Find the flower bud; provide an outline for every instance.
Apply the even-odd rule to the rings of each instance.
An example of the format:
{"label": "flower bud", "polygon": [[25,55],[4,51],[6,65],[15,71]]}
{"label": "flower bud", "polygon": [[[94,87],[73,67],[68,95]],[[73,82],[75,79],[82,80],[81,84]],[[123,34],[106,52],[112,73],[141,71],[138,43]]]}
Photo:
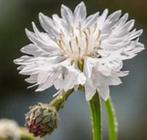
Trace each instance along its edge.
{"label": "flower bud", "polygon": [[51,134],[55,129],[56,127],[57,129],[57,112],[55,108],[46,104],[39,103],[38,105],[33,105],[35,106],[30,107],[30,111],[26,114],[26,126],[28,127],[29,131],[29,132],[34,134],[34,136],[40,136],[40,137],[44,136],[48,134]]}

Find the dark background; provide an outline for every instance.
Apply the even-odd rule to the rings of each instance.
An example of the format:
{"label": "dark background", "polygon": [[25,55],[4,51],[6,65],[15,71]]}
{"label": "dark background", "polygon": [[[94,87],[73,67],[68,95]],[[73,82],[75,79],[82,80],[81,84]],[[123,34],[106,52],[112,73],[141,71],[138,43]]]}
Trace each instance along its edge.
{"label": "dark background", "polygon": [[[54,92],[52,88],[41,93],[34,93],[34,89],[25,89],[28,85],[24,80],[24,76],[19,75],[16,69],[16,65],[13,63],[13,59],[17,58],[22,55],[19,50],[22,46],[26,45],[29,41],[25,35],[24,28],[32,29],[31,24],[32,21],[35,21],[38,26],[39,24],[38,17],[38,13],[41,12],[50,16],[54,13],[60,13],[60,5],[63,3],[73,9],[80,1],[78,0],[65,0],[61,1],[57,0],[0,0],[0,118],[10,118],[16,120],[20,125],[24,125],[24,114],[28,111],[28,107],[38,102],[49,102],[51,99]],[[119,86],[111,88],[111,94],[117,113],[119,124],[119,140],[147,140],[147,73],[147,52],[146,50],[133,59],[125,62],[124,69],[130,70],[130,75],[124,78],[123,79],[123,84]],[[67,102],[63,110],[60,111],[60,115],[59,126],[57,130],[47,139],[52,140],[91,140],[91,128],[89,119],[89,112],[88,103],[85,101],[84,94],[80,93],[74,93]],[[129,11],[130,18],[136,18],[136,28],[143,28],[144,32],[141,39],[146,47],[147,41],[146,42],[147,30],[147,1],[145,0],[85,0],[88,10],[88,15],[99,10],[100,11],[104,10],[105,8],[109,8],[110,13],[121,8],[124,13]],[[107,140],[107,120],[105,111],[103,111],[104,131],[104,136],[105,140]]]}

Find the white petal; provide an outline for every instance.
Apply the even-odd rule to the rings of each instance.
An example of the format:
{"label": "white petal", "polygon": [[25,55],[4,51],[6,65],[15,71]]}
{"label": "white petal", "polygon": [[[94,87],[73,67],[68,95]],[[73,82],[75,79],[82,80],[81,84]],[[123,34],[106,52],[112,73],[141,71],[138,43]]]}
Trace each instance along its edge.
{"label": "white petal", "polygon": [[67,21],[67,23],[68,23],[72,25],[73,23],[73,13],[70,8],[69,8],[66,6],[62,4],[61,7],[61,15],[63,19]]}
{"label": "white petal", "polygon": [[14,60],[14,63],[19,65],[23,64],[21,65],[24,65],[23,61],[24,62],[29,60],[33,57],[25,55],[23,56],[22,56],[19,58]]}
{"label": "white petal", "polygon": [[58,78],[60,74],[60,72],[56,70],[55,72],[55,70],[47,74],[46,72],[47,75],[46,76],[45,78],[45,74],[44,72],[44,76],[42,71],[38,77],[38,81],[37,81],[39,85],[39,86],[36,91],[42,91],[47,89],[48,88],[49,88],[54,85],[54,83]]}
{"label": "white petal", "polygon": [[97,21],[99,14],[99,12],[96,13],[87,17],[87,19],[86,19],[84,27],[88,27],[95,24]]}
{"label": "white petal", "polygon": [[37,81],[38,85],[44,83],[45,83],[48,78],[49,72],[45,71],[43,71],[39,73],[37,79]]}
{"label": "white petal", "polygon": [[127,76],[129,73],[129,71],[121,71],[116,74],[120,77],[122,77]]}
{"label": "white petal", "polygon": [[118,25],[122,26],[124,23],[125,25],[125,23],[128,19],[128,13],[127,13],[123,15],[120,19],[118,23]]}
{"label": "white petal", "polygon": [[109,85],[120,85],[122,82],[120,78],[116,76],[112,76],[112,77],[109,78],[108,76],[108,79]]}
{"label": "white petal", "polygon": [[129,39],[132,40],[138,38],[143,32],[143,30],[142,29],[137,31],[135,30],[131,32],[130,31]]}
{"label": "white petal", "polygon": [[101,63],[98,67],[98,71],[102,73],[103,75],[108,76],[111,74],[111,69],[109,69],[109,68],[105,63]]}
{"label": "white petal", "polygon": [[110,95],[110,90],[108,85],[101,85],[101,86],[97,88],[97,90],[99,94],[102,98],[102,99],[106,101],[109,97]]}
{"label": "white petal", "polygon": [[61,74],[59,78],[55,81],[54,85],[57,90],[60,89],[64,89],[66,91],[70,89],[74,88],[75,85],[79,85],[79,84],[83,85],[84,84],[86,79],[85,78],[85,77],[80,71],[76,69],[72,66],[62,66],[60,67],[61,71]]}
{"label": "white petal", "polygon": [[48,52],[49,53],[53,51],[57,51],[57,53],[60,49],[61,48],[57,47],[56,42],[55,44],[52,40],[51,42],[51,39],[48,38],[49,41],[48,42],[44,41],[46,40],[46,35],[44,34],[40,35],[42,36],[42,40],[35,35],[36,34],[26,29],[26,33],[29,39],[39,48],[43,51],[45,51],[46,54]]}
{"label": "white petal", "polygon": [[122,59],[123,60],[130,59],[136,56],[137,54],[138,53],[145,49],[143,44],[139,42],[138,41],[138,40],[134,41],[133,41],[129,44],[131,45],[129,45],[125,48],[124,48],[120,54],[120,56]]}
{"label": "white petal", "polygon": [[130,31],[134,26],[135,20],[131,20],[127,22],[124,28],[128,31]]}
{"label": "white petal", "polygon": [[61,93],[65,91],[62,90],[57,91],[56,93],[54,93],[53,97],[55,97]]}
{"label": "white petal", "polygon": [[28,44],[30,45],[27,45],[22,48],[21,47],[21,52],[25,53],[30,55],[37,56],[41,55],[41,50],[38,48],[34,46],[36,45],[32,44]]}
{"label": "white petal", "polygon": [[39,17],[40,23],[44,30],[49,33],[50,36],[57,36],[58,34],[57,30],[55,29],[57,29],[54,24],[52,19],[48,17],[41,13],[39,13]]}
{"label": "white petal", "polygon": [[82,85],[84,85],[86,81],[86,78],[84,74],[82,73],[80,73],[77,80],[79,84],[80,83]]}
{"label": "white petal", "polygon": [[32,26],[35,33],[39,38],[40,36],[40,32],[37,28],[34,22],[32,22]]}
{"label": "white petal", "polygon": [[95,65],[96,67],[96,65],[98,61],[96,59],[88,57],[84,62],[84,71],[85,75],[89,78],[91,77],[92,70]]}
{"label": "white petal", "polygon": [[85,93],[86,99],[87,101],[91,100],[94,95],[95,95],[96,91],[96,87],[94,87],[93,83],[90,79],[86,81],[88,82],[85,83]]}
{"label": "white petal", "polygon": [[118,10],[109,15],[107,19],[111,21],[111,20],[114,21],[112,20],[117,20],[121,15],[122,11],[121,13],[121,10]]}
{"label": "white petal", "polygon": [[106,21],[110,22],[110,24],[114,24],[117,20],[118,22],[119,17],[120,19],[121,14],[121,10],[117,10],[119,11],[116,11],[110,15],[108,17]]}
{"label": "white petal", "polygon": [[37,82],[37,75],[31,75],[30,77],[25,79],[26,82],[33,84]]}
{"label": "white petal", "polygon": [[81,3],[77,5],[74,11],[75,21],[76,22],[81,21],[79,20],[85,19],[87,14],[86,10],[86,6],[85,6],[84,2],[81,2]]}
{"label": "white petal", "polygon": [[105,20],[106,20],[108,13],[108,9],[105,9],[101,15],[100,17],[99,15],[98,22],[99,29],[103,29],[102,28],[104,25]]}

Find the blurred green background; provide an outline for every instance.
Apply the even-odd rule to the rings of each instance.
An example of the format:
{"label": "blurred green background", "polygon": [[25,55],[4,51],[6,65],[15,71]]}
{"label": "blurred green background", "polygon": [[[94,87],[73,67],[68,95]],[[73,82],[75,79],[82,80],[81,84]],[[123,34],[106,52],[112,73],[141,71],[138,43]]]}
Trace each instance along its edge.
{"label": "blurred green background", "polygon": [[[0,118],[10,118],[16,120],[19,124],[24,125],[24,114],[28,111],[28,107],[38,102],[48,102],[51,100],[54,90],[52,89],[47,90],[41,93],[34,93],[34,89],[25,89],[28,85],[24,80],[24,76],[19,75],[13,62],[13,59],[17,58],[22,55],[19,50],[23,46],[30,42],[25,35],[24,28],[32,29],[31,24],[34,20],[39,27],[38,15],[39,11],[50,16],[54,13],[60,13],[60,5],[63,3],[73,9],[81,0],[10,0],[0,0]],[[119,86],[111,88],[111,94],[117,113],[119,124],[119,140],[147,140],[147,73],[147,52],[146,50],[140,54],[132,60],[126,61],[124,67],[125,70],[130,70],[130,75],[124,78],[123,79],[123,84]],[[54,140],[91,140],[91,130],[89,118],[89,110],[88,105],[82,93],[77,93],[72,95],[65,105],[64,109],[60,111],[59,127],[50,137],[45,139]],[[131,18],[136,18],[136,28],[143,28],[144,32],[141,39],[146,46],[147,42],[146,38],[147,36],[147,1],[145,0],[85,0],[88,10],[88,15],[99,10],[100,11],[104,10],[105,8],[109,8],[110,13],[118,9],[122,9],[123,13],[128,12]],[[107,140],[107,120],[105,111],[103,111],[104,131],[104,139]]]}

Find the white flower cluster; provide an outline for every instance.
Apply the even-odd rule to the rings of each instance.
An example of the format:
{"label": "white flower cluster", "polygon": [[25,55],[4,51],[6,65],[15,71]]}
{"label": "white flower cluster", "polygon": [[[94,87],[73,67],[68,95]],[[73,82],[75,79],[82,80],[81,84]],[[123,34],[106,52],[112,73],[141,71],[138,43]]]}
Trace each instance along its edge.
{"label": "white flower cluster", "polygon": [[[86,99],[90,100],[97,91],[104,100],[107,100],[109,96],[109,86],[114,85],[119,85],[121,82],[120,77],[126,76],[128,73],[128,71],[121,71],[123,64],[123,60],[130,59],[137,55],[141,51],[144,49],[144,45],[139,42],[139,37],[142,33],[142,30],[133,29],[134,25],[134,20],[128,20],[128,14],[122,15],[121,10],[119,10],[109,15],[108,16],[108,11],[106,8],[101,14],[98,12],[92,15],[87,16],[86,8],[85,4],[82,2],[78,4],[73,12],[67,7],[64,5],[61,6],[61,17],[56,14],[52,15],[52,18],[46,16],[41,13],[39,15],[39,19],[42,26],[45,32],[40,32],[37,28],[33,22],[33,27],[34,33],[26,29],[26,33],[28,37],[32,43],[23,47],[21,51],[27,55],[25,55],[15,60],[15,63],[19,65],[20,74],[31,76],[25,80],[33,85],[38,85],[37,91],[42,91],[52,86],[53,86],[59,91],[63,90],[66,91],[80,85],[84,86],[85,90]],[[79,66],[79,63],[83,67],[82,70]]]}

